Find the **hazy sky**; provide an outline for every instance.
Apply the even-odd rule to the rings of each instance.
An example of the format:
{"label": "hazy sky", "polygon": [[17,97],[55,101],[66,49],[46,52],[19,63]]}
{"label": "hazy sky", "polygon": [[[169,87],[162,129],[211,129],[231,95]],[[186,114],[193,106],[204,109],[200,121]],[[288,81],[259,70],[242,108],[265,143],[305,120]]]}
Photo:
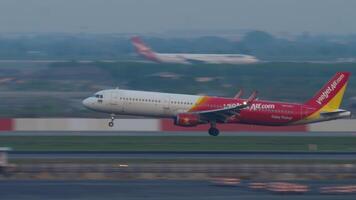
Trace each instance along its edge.
{"label": "hazy sky", "polygon": [[136,32],[140,33],[151,32],[163,32],[169,30],[198,30],[257,29],[272,32],[291,32],[332,33],[343,34],[356,33],[356,0],[0,0],[0,32],[69,32],[114,33]]}

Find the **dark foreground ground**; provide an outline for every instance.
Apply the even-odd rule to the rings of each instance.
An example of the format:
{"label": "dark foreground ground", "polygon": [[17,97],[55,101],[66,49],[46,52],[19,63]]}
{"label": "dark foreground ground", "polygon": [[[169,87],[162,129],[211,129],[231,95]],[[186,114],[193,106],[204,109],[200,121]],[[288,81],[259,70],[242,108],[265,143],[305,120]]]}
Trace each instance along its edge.
{"label": "dark foreground ground", "polygon": [[[238,187],[225,187],[215,185],[208,181],[182,181],[150,180],[136,180],[134,181],[0,181],[0,196],[1,200],[8,200],[12,199],[23,200],[56,199],[78,200],[107,199],[122,199],[135,200],[139,199],[152,200],[184,199],[205,200],[225,199],[223,200],[238,199],[250,200],[257,199],[286,199],[291,200],[298,199],[314,199],[333,200],[337,199],[350,200],[356,198],[355,194],[352,195],[320,194],[318,190],[320,186],[327,184],[340,184],[340,182],[325,181],[323,182],[312,181],[302,183],[310,185],[310,191],[303,194],[282,194],[265,191],[258,191],[247,188],[245,183]],[[355,184],[356,181],[343,181],[342,184]]]}

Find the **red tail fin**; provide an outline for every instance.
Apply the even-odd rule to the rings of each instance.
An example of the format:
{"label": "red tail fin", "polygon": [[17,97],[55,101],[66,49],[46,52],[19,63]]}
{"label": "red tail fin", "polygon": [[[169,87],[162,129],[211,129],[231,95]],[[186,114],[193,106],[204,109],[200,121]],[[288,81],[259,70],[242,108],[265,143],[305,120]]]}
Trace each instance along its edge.
{"label": "red tail fin", "polygon": [[142,42],[142,40],[137,36],[135,36],[131,38],[132,43],[136,50],[138,54],[142,55],[143,56],[147,59],[154,61],[158,61],[157,56],[156,57],[155,52],[152,51],[151,48],[150,48]]}
{"label": "red tail fin", "polygon": [[341,103],[348,81],[350,74],[349,72],[338,72],[332,77],[326,85],[324,85],[322,89],[311,99],[307,102],[306,101],[306,105],[313,107],[320,110],[330,111],[338,109]]}

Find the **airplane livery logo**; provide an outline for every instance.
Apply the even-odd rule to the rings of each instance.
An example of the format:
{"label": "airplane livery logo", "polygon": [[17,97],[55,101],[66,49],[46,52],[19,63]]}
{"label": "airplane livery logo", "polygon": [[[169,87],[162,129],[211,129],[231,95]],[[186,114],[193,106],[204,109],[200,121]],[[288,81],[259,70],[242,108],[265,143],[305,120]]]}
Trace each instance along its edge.
{"label": "airplane livery logo", "polygon": [[320,105],[322,105],[324,100],[328,99],[328,98],[330,94],[331,93],[336,89],[339,83],[343,80],[344,76],[344,74],[341,74],[338,78],[331,83],[331,85],[326,88],[317,99],[316,102]]}
{"label": "airplane livery logo", "polygon": [[255,103],[257,104],[253,104],[250,106],[250,110],[262,110],[260,109],[264,110],[266,109],[271,110],[275,109],[275,105],[273,104],[267,104]]}
{"label": "airplane livery logo", "polygon": [[[264,110],[266,109],[271,110],[275,109],[275,104],[266,104],[258,103],[254,103],[249,106],[249,110]],[[229,108],[236,107],[242,105],[239,103],[232,103],[230,104],[224,104],[224,108]]]}

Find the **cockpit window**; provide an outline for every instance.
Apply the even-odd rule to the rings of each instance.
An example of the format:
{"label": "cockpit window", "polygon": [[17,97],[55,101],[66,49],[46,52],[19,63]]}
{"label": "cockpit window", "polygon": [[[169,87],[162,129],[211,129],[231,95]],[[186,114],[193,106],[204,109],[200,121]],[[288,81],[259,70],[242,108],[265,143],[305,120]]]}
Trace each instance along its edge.
{"label": "cockpit window", "polygon": [[103,98],[103,95],[97,94],[93,96],[96,98]]}

